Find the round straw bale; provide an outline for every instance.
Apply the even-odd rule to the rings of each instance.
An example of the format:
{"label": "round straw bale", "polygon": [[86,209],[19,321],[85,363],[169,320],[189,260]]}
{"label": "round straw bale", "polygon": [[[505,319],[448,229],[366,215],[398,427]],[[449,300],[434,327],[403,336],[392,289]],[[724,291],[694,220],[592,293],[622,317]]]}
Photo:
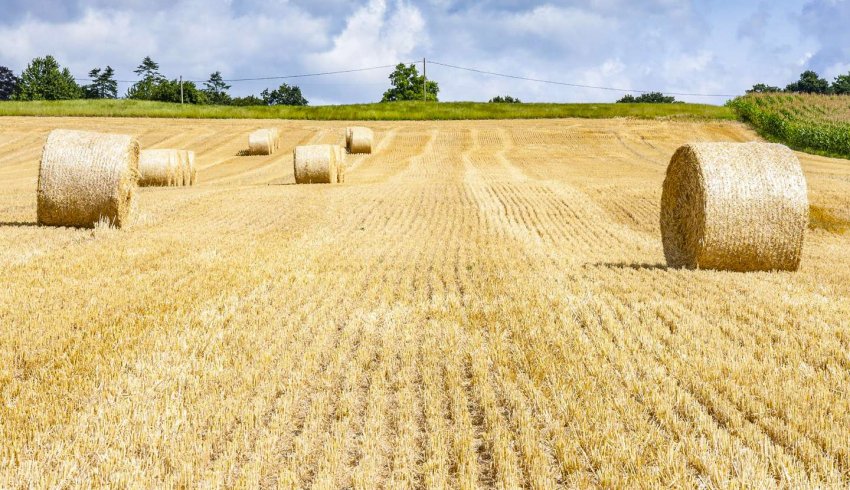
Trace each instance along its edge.
{"label": "round straw bale", "polygon": [[190,185],[190,181],[191,177],[190,173],[189,164],[188,151],[184,150],[174,150],[177,152],[178,158],[179,167],[177,181],[176,185],[181,186],[186,186]]}
{"label": "round straw bale", "polygon": [[783,145],[766,143],[694,143],[679,148],[671,159],[663,186],[660,221],[664,251],[668,266],[740,271],[798,270],[805,232],[808,222],[808,201],[806,183],[799,161],[793,152]]}
{"label": "round straw bale", "polygon": [[189,175],[190,179],[188,185],[194,185],[196,181],[197,175],[196,160],[196,156],[194,151],[188,151],[187,153],[189,165]]}
{"label": "round straw bale", "polygon": [[308,145],[306,146],[297,146],[294,150],[293,155],[295,179],[297,184],[306,183],[333,183],[337,181],[336,155],[331,145]]}
{"label": "round straw bale", "polygon": [[260,129],[253,132],[249,135],[249,154],[254,155],[271,155],[274,150],[271,132],[267,129]]}
{"label": "round straw bale", "polygon": [[373,132],[371,129],[363,127],[348,127],[346,133],[346,146],[349,153],[371,153],[374,137]]}
{"label": "round straw bale", "polygon": [[139,142],[131,136],[67,130],[54,130],[48,136],[40,162],[37,195],[37,222],[43,225],[83,227],[93,227],[99,221],[105,219],[112,225],[119,228],[125,225],[133,202],[138,178]]}
{"label": "round straw bale", "polygon": [[179,157],[176,151],[171,149],[150,149],[142,151],[139,160],[139,171],[141,175],[139,182],[139,186],[169,186],[176,185],[178,173],[180,169]]}

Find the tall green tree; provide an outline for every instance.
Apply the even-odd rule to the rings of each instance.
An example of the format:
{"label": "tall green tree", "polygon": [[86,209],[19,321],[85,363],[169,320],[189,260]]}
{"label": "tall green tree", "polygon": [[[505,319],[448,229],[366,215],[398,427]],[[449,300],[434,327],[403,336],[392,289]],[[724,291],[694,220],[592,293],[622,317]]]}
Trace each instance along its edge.
{"label": "tall green tree", "polygon": [[18,100],[64,100],[81,98],[83,94],[82,88],[77,83],[68,68],[62,68],[53,56],[33,59],[21,75],[14,98]]}
{"label": "tall green tree", "polygon": [[143,79],[159,81],[166,79],[159,71],[160,67],[158,63],[154,62],[150,56],[146,56],[138,67],[134,71],[134,73]]}
{"label": "tall green tree", "polygon": [[438,83],[429,79],[425,85],[425,77],[419,74],[415,64],[406,65],[398,64],[395,69],[390,75],[391,87],[383,95],[382,102],[423,100],[423,84],[425,88],[426,95],[425,100],[432,101],[437,101],[439,89]]}
{"label": "tall green tree", "polygon": [[[149,100],[177,103],[181,103],[181,82],[177,79],[168,80],[164,79],[153,87]],[[207,94],[202,90],[198,88],[194,82],[184,81],[182,84],[183,102],[190,104],[207,104]]]}
{"label": "tall green tree", "polygon": [[306,106],[310,103],[303,96],[301,90],[298,86],[292,86],[282,83],[279,88],[272,91],[266,89],[261,92],[261,98],[266,105],[278,105],[301,106]]}
{"label": "tall green tree", "polygon": [[140,77],[140,80],[134,84],[128,89],[127,98],[145,100],[154,100],[154,93],[157,89],[158,85],[168,80],[159,72],[159,64],[153,61],[150,56],[146,56],[138,67],[133,72]]}
{"label": "tall green tree", "polygon": [[798,81],[787,85],[785,90],[788,92],[807,93],[825,94],[830,92],[830,86],[827,80],[819,77],[817,73],[811,70],[807,70],[802,73]]}
{"label": "tall green tree", "polygon": [[117,98],[117,82],[114,77],[114,69],[108,65],[105,69],[96,68],[89,71],[89,77],[92,82],[84,87],[85,94],[86,98],[93,99],[113,99]]}
{"label": "tall green tree", "polygon": [[216,71],[210,75],[209,81],[204,82],[204,91],[206,95],[207,102],[211,104],[226,105],[231,102],[231,98],[227,92],[232,87],[224,82],[220,71]]}
{"label": "tall green tree", "polygon": [[850,73],[844,75],[840,75],[836,77],[831,87],[833,93],[841,95],[846,95],[850,94]]}
{"label": "tall green tree", "polygon": [[16,92],[19,80],[10,69],[4,66],[0,66],[0,100],[9,100]]}

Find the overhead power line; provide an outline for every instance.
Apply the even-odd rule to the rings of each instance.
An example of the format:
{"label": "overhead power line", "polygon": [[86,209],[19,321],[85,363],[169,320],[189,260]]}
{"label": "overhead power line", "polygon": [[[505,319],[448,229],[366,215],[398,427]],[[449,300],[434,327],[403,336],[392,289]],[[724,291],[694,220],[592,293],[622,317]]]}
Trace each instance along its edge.
{"label": "overhead power line", "polygon": [[[361,68],[323,72],[300,74],[273,76],[263,77],[224,79],[221,81],[228,82],[267,81],[272,80],[280,80],[297,78],[314,77],[360,72],[371,71],[381,69],[395,68],[399,63]],[[185,79],[183,82],[204,83],[209,80],[197,80]],[[136,83],[142,80],[116,80],[116,82],[125,83]],[[78,81],[93,81],[93,78],[74,78]],[[402,64],[411,64],[415,62],[399,62]]]}
{"label": "overhead power line", "polygon": [[464,67],[428,60],[429,63],[445,67],[477,73],[513,79],[564,86],[611,91],[627,93],[645,93],[660,92],[667,95],[710,97],[735,97],[739,94],[712,94],[692,93],[670,92],[655,90],[640,90],[588,85],[549,80],[526,77],[482,70],[474,68]]}
{"label": "overhead power line", "polygon": [[[532,82],[571,87],[627,93],[644,93],[660,92],[667,95],[702,97],[735,97],[739,94],[718,94],[675,92],[671,92],[659,90],[643,90],[591,85],[527,77],[502,73],[455,65],[432,60],[426,61],[431,64],[458,70],[499,77]],[[310,73],[260,77],[223,79],[224,82],[233,83],[256,81],[282,80],[312,77],[318,77],[393,68],[399,64],[415,64],[421,61],[402,62],[384,65],[333,71]],[[186,79],[185,82],[204,83],[209,80]],[[142,80],[115,80],[120,83],[136,83]],[[78,81],[93,81],[93,78],[74,78]]]}

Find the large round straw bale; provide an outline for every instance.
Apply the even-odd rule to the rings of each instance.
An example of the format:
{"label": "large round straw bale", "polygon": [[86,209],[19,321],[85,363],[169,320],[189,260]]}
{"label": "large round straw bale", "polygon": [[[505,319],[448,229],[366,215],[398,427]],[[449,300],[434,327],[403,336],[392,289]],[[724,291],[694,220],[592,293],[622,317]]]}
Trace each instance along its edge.
{"label": "large round straw bale", "polygon": [[297,146],[294,150],[293,155],[295,179],[297,184],[306,183],[333,183],[337,181],[336,155],[331,145],[308,145],[306,146]]}
{"label": "large round straw bale", "polygon": [[194,185],[196,181],[197,175],[196,160],[196,156],[194,151],[188,151],[187,153],[189,165],[189,175],[190,179],[188,185]]}
{"label": "large round straw bale", "polygon": [[373,132],[371,129],[363,127],[349,127],[346,131],[346,147],[349,153],[371,153],[374,137]]}
{"label": "large round straw bale", "polygon": [[254,155],[272,155],[274,147],[273,138],[270,130],[266,129],[260,129],[253,132],[249,135],[249,154]]}
{"label": "large round straw bale", "polygon": [[180,169],[179,157],[176,151],[171,149],[150,149],[142,151],[139,160],[139,171],[141,175],[139,182],[139,186],[168,186],[177,185],[178,173]]}
{"label": "large round straw bale", "polygon": [[131,136],[67,130],[54,130],[48,136],[40,162],[37,195],[37,222],[44,225],[83,227],[92,227],[101,220],[106,220],[115,227],[125,226],[133,202],[138,178],[139,142]]}
{"label": "large round straw bale", "polygon": [[331,145],[334,152],[336,162],[337,174],[337,182],[341,183],[345,182],[346,165],[345,158],[346,153],[344,149],[339,145]]}
{"label": "large round straw bale", "polygon": [[798,270],[805,232],[808,222],[808,201],[806,183],[800,164],[794,153],[784,145],[764,143],[696,143],[681,147],[674,154],[668,167],[662,193],[660,221],[664,251],[668,266],[739,271]]}

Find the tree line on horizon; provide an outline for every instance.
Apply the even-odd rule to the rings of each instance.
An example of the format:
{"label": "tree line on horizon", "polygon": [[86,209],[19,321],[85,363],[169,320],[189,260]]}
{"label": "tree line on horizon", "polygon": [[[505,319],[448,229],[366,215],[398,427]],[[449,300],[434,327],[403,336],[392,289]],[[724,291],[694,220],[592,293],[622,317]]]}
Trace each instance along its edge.
{"label": "tree line on horizon", "polygon": [[[182,87],[182,102],[190,104],[204,104],[242,106],[280,105],[305,106],[309,104],[298,86],[284,83],[274,90],[265,89],[258,96],[252,95],[241,97],[232,96],[227,92],[231,87],[223,78],[219,70],[211,74],[200,88],[195,82],[169,79],[161,74],[159,64],[147,55],[133,72],[140,78],[127,91],[123,98],[135,100],[145,100],[177,103],[181,102],[181,83]],[[52,55],[34,58],[18,78],[8,67],[0,66],[0,100],[34,101],[38,100],[105,99],[119,99],[115,70],[109,64],[104,68],[94,68],[88,74],[89,84],[80,85],[68,69],[61,66]],[[389,77],[391,86],[383,95],[381,102],[423,100],[423,87],[426,93],[424,100],[438,101],[439,87],[437,81],[427,80],[418,71],[414,64],[406,65],[399,63]],[[497,100],[515,102],[519,99]]]}
{"label": "tree line on horizon", "polygon": [[813,70],[806,70],[800,76],[798,80],[789,84],[783,89],[779,87],[761,83],[754,84],[746,93],[775,93],[779,92],[792,93],[802,93],[832,95],[850,95],[850,73],[837,76],[832,83],[821,77]]}
{"label": "tree line on horizon", "polygon": [[[141,78],[129,88],[124,96],[128,99],[180,103],[182,82],[182,102],[193,104],[205,104],[243,106],[276,105],[305,106],[309,104],[298,86],[283,83],[275,90],[264,89],[260,94],[241,97],[232,96],[227,92],[230,88],[219,71],[213,72],[200,88],[195,82],[167,78],[161,74],[159,65],[147,55],[133,72]],[[113,67],[95,68],[88,72],[89,83],[81,86],[67,68],[61,66],[52,55],[32,59],[19,78],[6,66],[0,66],[0,100],[13,100],[26,101],[37,100],[118,99],[118,85]],[[420,75],[415,65],[398,64],[389,77],[391,86],[383,95],[381,102],[406,101],[438,101],[439,84]],[[837,76],[832,83],[821,77],[813,70],[805,70],[798,79],[782,88],[762,83],[756,84],[745,93],[802,93],[850,95],[850,73]],[[619,103],[677,103],[674,97],[658,92],[651,92],[635,96],[628,94],[615,102]],[[508,96],[491,98],[490,103],[522,103],[519,99]]]}
{"label": "tree line on horizon", "polygon": [[[284,83],[274,90],[265,89],[257,96],[234,97],[227,93],[231,86],[226,83],[219,71],[213,72],[201,88],[194,82],[167,78],[160,73],[159,64],[147,56],[133,72],[140,78],[127,91],[123,98],[130,99],[181,103],[181,82],[183,102],[190,104],[208,104],[246,106],[251,105],[284,105],[305,106],[309,103],[303,96],[299,87]],[[119,99],[114,69],[108,65],[104,68],[94,68],[88,74],[90,83],[82,85],[78,83],[68,68],[62,67],[52,55],[34,58],[18,78],[8,67],[0,66],[0,100],[17,100],[22,101],[88,99]]]}

